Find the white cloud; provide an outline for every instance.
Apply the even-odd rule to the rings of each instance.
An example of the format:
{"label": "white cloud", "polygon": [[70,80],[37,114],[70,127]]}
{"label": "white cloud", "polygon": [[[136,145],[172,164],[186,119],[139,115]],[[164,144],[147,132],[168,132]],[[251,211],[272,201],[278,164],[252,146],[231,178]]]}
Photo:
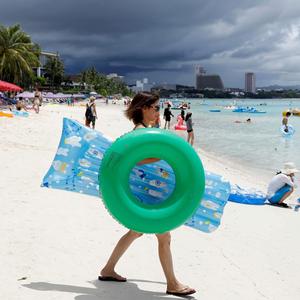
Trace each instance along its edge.
{"label": "white cloud", "polygon": [[81,137],[77,136],[73,136],[66,138],[64,141],[64,143],[72,146],[73,147],[81,147],[80,140],[81,142]]}

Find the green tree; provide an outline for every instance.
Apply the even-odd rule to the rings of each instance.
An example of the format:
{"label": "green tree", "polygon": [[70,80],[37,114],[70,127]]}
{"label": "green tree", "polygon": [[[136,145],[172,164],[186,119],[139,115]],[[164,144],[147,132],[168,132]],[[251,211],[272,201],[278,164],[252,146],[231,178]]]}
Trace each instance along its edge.
{"label": "green tree", "polygon": [[28,81],[28,77],[31,78],[33,74],[32,67],[39,67],[39,54],[40,50],[39,46],[33,43],[29,35],[23,32],[19,24],[8,27],[4,27],[3,25],[0,25],[0,78],[4,80],[18,84],[22,84],[24,81]]}
{"label": "green tree", "polygon": [[63,80],[64,76],[64,65],[62,61],[57,57],[50,57],[47,61],[44,67],[45,67],[45,77],[48,78],[52,87],[52,89],[55,85],[56,87],[60,85]]}
{"label": "green tree", "polygon": [[132,95],[131,91],[130,91],[124,83],[118,79],[114,78],[110,79],[107,78],[106,75],[98,72],[95,67],[92,67],[80,72],[80,80],[82,87],[85,83],[87,85],[87,89],[91,91],[95,90],[95,91],[104,96],[116,94],[122,94],[123,96],[128,95]]}

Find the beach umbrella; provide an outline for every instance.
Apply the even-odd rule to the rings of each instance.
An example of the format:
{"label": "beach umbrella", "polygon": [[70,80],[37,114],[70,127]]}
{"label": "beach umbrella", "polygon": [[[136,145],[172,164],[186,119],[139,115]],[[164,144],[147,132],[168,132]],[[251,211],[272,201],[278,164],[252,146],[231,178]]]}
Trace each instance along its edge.
{"label": "beach umbrella", "polygon": [[43,97],[48,98],[53,98],[54,94],[51,92],[47,92],[49,93],[43,94]]}
{"label": "beach umbrella", "polygon": [[8,82],[2,81],[0,79],[0,91],[21,91],[22,89],[22,88],[14,84]]}
{"label": "beach umbrella", "polygon": [[54,94],[53,97],[54,98],[67,98],[71,96],[72,95],[69,95],[61,93],[56,93],[58,94]]}
{"label": "beach umbrella", "polygon": [[85,98],[85,95],[81,94],[73,94],[72,97],[77,98]]}
{"label": "beach umbrella", "polygon": [[35,93],[26,91],[24,92],[23,92],[17,95],[16,97],[19,98],[21,97],[26,98],[34,98],[34,94]]}

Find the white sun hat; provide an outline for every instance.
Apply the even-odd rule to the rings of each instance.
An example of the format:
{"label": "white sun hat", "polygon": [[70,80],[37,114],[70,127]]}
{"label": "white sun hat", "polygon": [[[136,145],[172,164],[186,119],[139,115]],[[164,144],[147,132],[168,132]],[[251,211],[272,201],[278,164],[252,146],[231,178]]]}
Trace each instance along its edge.
{"label": "white sun hat", "polygon": [[295,164],[291,162],[287,162],[286,164],[285,162],[283,169],[282,168],[281,172],[287,175],[291,175],[290,174],[299,172],[298,168],[297,170]]}

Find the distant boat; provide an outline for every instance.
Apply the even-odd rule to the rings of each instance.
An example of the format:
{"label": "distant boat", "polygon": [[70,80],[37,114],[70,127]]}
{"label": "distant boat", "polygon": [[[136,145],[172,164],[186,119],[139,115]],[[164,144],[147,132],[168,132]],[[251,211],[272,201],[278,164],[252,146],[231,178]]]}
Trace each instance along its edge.
{"label": "distant boat", "polygon": [[227,105],[229,106],[224,106],[223,109],[229,110],[233,110],[237,108],[237,106],[233,105]]}
{"label": "distant boat", "polygon": [[266,113],[266,111],[262,111],[258,110],[254,107],[237,107],[236,109],[232,110],[232,112],[245,113]]}
{"label": "distant boat", "polygon": [[209,110],[209,112],[221,112],[221,110],[219,109],[213,109]]}

